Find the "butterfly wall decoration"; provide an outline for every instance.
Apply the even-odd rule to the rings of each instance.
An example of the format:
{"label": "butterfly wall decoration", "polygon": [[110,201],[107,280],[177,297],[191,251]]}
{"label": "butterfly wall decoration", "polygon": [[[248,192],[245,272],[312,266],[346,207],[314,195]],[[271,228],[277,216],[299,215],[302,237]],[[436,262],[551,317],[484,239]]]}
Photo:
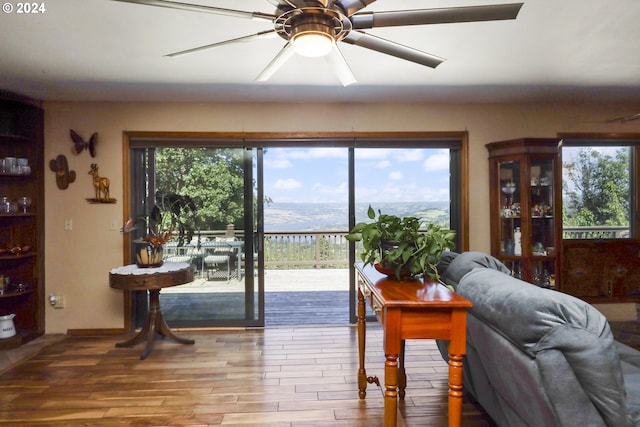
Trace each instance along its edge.
{"label": "butterfly wall decoration", "polygon": [[89,141],[84,141],[82,137],[76,132],[72,129],[70,129],[70,136],[73,143],[72,150],[75,154],[79,154],[85,149],[90,153],[91,157],[95,157],[96,154],[95,147],[97,144],[98,135],[97,132],[92,134]]}

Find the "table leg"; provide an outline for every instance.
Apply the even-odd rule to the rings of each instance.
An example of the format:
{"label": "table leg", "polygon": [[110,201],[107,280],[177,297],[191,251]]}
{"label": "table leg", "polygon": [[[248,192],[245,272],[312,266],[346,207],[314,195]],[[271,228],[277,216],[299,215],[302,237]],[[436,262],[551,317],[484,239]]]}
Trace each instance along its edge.
{"label": "table leg", "polygon": [[463,356],[458,354],[449,354],[449,386],[448,411],[449,427],[457,427],[461,425],[462,402],[463,392],[462,378],[463,360]]}
{"label": "table leg", "polygon": [[384,321],[382,326],[384,331],[384,354],[385,352],[384,379],[385,388],[384,395],[384,427],[396,427],[397,423],[398,391],[398,378],[399,374],[398,361],[401,352],[402,342],[400,331],[401,310],[387,308],[385,312]]}
{"label": "table leg", "polygon": [[[159,332],[157,323],[158,319],[159,309],[159,302],[154,305],[152,301],[154,295],[154,291],[152,289],[149,293],[150,303],[148,317],[150,327],[147,333],[146,338],[146,342],[145,347],[140,357],[141,361],[142,360],[146,359],[151,352],[154,342],[156,338],[156,334]],[[159,290],[155,292],[159,294]]]}
{"label": "table leg", "polygon": [[357,305],[357,325],[358,339],[359,361],[358,380],[359,396],[360,400],[366,398],[367,378],[364,364],[366,335],[366,328],[365,305],[364,296],[361,289],[358,286],[357,297],[358,298]]}
{"label": "table leg", "polygon": [[151,325],[151,320],[148,314],[144,325],[140,332],[130,339],[126,341],[118,343],[117,342],[115,346],[118,348],[125,347],[131,347],[143,341],[147,335],[150,329]]}
{"label": "table leg", "polygon": [[186,344],[194,344],[195,340],[182,338],[176,335],[171,331],[164,318],[160,309],[159,296],[161,290],[149,290],[149,309],[146,322],[143,328],[137,335],[130,339],[120,343],[116,343],[116,347],[130,347],[141,342],[146,340],[145,347],[141,355],[140,359],[145,360],[151,352],[155,340],[158,335],[171,339],[179,343]]}
{"label": "table leg", "polygon": [[451,314],[451,337],[448,350],[449,356],[449,394],[448,403],[449,427],[457,427],[461,425],[461,420],[463,393],[463,357],[466,352],[466,309],[452,309]]}
{"label": "table leg", "polygon": [[384,406],[384,427],[396,427],[397,423],[397,413],[398,387],[398,353],[393,354],[385,354],[385,365],[384,369],[385,377]]}

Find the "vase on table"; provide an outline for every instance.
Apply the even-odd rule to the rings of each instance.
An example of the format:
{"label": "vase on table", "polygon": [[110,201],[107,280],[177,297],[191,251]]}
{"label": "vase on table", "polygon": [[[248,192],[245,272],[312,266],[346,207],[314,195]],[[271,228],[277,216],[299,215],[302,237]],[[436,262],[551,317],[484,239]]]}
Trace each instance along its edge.
{"label": "vase on table", "polygon": [[136,265],[141,268],[147,268],[160,267],[163,263],[163,246],[155,246],[147,244],[140,244],[136,249]]}

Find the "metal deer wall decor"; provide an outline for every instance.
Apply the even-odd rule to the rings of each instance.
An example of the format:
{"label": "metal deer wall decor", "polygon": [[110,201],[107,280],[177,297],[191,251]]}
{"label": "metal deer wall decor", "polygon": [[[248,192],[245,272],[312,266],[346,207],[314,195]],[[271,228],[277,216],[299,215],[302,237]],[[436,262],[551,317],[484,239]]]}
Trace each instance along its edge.
{"label": "metal deer wall decor", "polygon": [[87,173],[93,177],[93,183],[95,194],[95,198],[89,198],[86,200],[90,203],[115,203],[116,199],[110,197],[109,190],[110,185],[110,181],[108,178],[99,176],[99,166],[94,162],[91,166],[91,170]]}

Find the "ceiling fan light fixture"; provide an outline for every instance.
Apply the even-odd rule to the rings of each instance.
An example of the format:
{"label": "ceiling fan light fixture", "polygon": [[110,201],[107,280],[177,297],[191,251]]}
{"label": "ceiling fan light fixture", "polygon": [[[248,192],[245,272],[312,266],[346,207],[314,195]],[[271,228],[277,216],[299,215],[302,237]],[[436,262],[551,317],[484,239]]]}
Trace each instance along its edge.
{"label": "ceiling fan light fixture", "polygon": [[329,22],[319,16],[314,16],[311,18],[295,24],[291,36],[291,42],[296,52],[301,55],[309,57],[319,57],[328,55],[331,51],[335,42],[332,32],[332,28]]}
{"label": "ceiling fan light fixture", "polygon": [[305,32],[295,35],[292,41],[295,51],[302,56],[313,57],[318,57],[325,56],[331,52],[334,42],[332,38],[327,34],[315,32]]}

